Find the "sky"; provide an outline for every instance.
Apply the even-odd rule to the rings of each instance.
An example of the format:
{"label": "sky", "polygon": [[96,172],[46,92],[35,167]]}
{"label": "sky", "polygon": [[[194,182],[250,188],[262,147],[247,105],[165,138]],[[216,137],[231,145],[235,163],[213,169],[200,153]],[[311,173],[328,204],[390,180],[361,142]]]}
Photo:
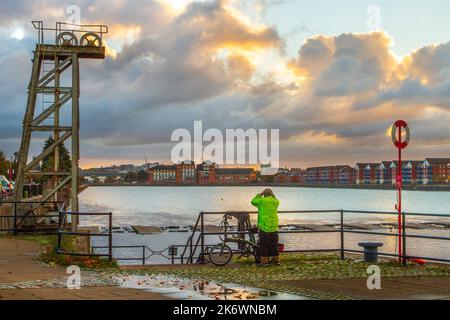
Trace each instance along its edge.
{"label": "sky", "polygon": [[[280,161],[283,166],[297,167],[391,160],[396,156],[387,131],[394,121],[403,117],[410,124],[412,139],[404,157],[414,160],[429,157],[450,157],[450,18],[450,2],[443,0],[417,1],[395,0],[387,1],[345,0],[341,1],[259,0],[242,1],[232,0],[93,0],[65,1],[55,0],[13,1],[0,1],[0,149],[11,155],[19,149],[22,121],[25,109],[32,54],[36,39],[30,20],[42,20],[51,27],[57,21],[67,21],[74,18],[72,8],[79,8],[81,24],[99,23],[108,25],[110,31],[106,37],[107,55],[105,60],[81,61],[81,164],[83,168],[121,163],[143,164],[145,156],[150,162],[169,162],[173,143],[170,139],[173,131],[179,128],[193,129],[194,120],[202,120],[204,128],[231,129],[280,129]],[[39,136],[31,148],[31,155],[38,153],[46,136]],[[70,113],[69,107],[62,111],[63,118]]]}

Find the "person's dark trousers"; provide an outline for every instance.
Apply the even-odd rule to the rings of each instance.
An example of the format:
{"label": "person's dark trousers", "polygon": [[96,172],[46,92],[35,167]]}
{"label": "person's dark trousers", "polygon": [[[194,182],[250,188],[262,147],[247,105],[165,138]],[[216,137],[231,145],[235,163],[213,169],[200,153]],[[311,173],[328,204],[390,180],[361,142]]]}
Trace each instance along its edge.
{"label": "person's dark trousers", "polygon": [[269,262],[269,258],[273,258],[279,263],[279,245],[278,247],[279,239],[278,232],[264,232],[263,230],[259,230],[259,251],[261,258],[261,264],[266,264]]}

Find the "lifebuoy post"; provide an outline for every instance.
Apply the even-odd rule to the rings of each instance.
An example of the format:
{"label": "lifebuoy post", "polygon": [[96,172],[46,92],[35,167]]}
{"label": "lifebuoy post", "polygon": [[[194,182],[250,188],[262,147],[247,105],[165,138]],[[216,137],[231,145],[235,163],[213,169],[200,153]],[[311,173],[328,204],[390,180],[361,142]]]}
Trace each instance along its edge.
{"label": "lifebuoy post", "polygon": [[[391,133],[392,141],[394,145],[398,150],[398,163],[396,175],[396,187],[398,195],[397,203],[394,208],[398,211],[398,249],[399,263],[401,263],[405,248],[402,248],[402,236],[403,224],[404,222],[402,218],[402,192],[403,182],[402,153],[402,149],[404,149],[408,146],[410,139],[410,131],[407,123],[403,120],[399,120],[392,126]],[[405,132],[405,138],[403,141],[402,134],[403,129]]]}

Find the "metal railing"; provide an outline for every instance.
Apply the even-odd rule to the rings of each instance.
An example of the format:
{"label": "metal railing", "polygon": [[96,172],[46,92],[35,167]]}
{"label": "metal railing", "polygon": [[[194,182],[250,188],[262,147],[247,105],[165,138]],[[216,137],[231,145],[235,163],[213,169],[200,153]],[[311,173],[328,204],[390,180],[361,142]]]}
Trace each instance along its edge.
{"label": "metal railing", "polygon": [[[113,245],[111,249],[138,249],[139,256],[133,257],[120,257],[116,256],[113,258],[117,261],[140,261],[142,265],[146,265],[147,260],[155,256],[160,256],[168,260],[170,260],[173,265],[177,260],[181,260],[181,257],[177,256],[178,248],[184,248],[184,245],[172,245],[162,250],[156,250],[152,249],[145,245]],[[92,253],[99,249],[109,249],[109,246],[91,246]]]}
{"label": "metal railing", "polygon": [[49,214],[37,215],[35,211],[45,206],[54,208],[50,212],[57,212],[63,208],[64,204],[63,202],[51,201],[22,201],[4,200],[0,201],[0,205],[11,205],[11,214],[4,215],[0,215],[2,222],[0,225],[7,225],[10,227],[0,227],[0,232],[9,232],[15,235],[19,233],[53,233],[50,231],[45,231],[34,230],[23,226],[25,222],[31,221],[32,224],[39,225],[38,220],[42,220],[55,218],[59,218],[59,214]]}
{"label": "metal railing", "polygon": [[[340,254],[340,258],[344,259],[346,253],[355,254],[363,254],[364,250],[356,250],[345,247],[345,238],[346,234],[355,234],[375,236],[394,237],[398,237],[398,233],[393,233],[353,229],[346,226],[345,219],[346,215],[354,214],[387,216],[397,216],[398,212],[380,211],[364,211],[339,209],[339,210],[286,211],[279,211],[279,215],[300,214],[337,214],[339,222],[336,226],[336,230],[280,230],[278,234],[313,234],[334,233],[339,234],[339,248],[329,248],[294,250],[285,250],[286,253],[332,252],[336,252]],[[251,231],[241,232],[243,231],[229,232],[210,232],[205,231],[205,216],[224,215],[237,215],[242,214],[257,215],[257,211],[247,211],[245,212],[200,212],[191,236],[187,240],[180,258],[182,263],[205,263],[205,256],[208,252],[205,238],[209,236],[230,235],[250,235]],[[394,257],[398,257],[404,266],[409,259],[421,259],[436,262],[450,263],[450,259],[439,257],[430,257],[408,254],[406,249],[407,247],[407,240],[411,238],[431,240],[450,241],[450,237],[427,235],[422,235],[407,233],[407,218],[411,217],[444,218],[450,218],[450,214],[414,213],[410,213],[402,212],[403,222],[401,239],[404,250],[402,254],[385,252],[380,252],[379,256]]]}
{"label": "metal railing", "polygon": [[[112,212],[104,213],[87,213],[79,212],[63,211],[59,211],[59,222],[57,234],[58,238],[57,247],[57,252],[61,254],[73,256],[105,257],[107,257],[110,261],[113,259],[112,250]],[[104,254],[91,252],[74,252],[66,251],[62,248],[63,236],[83,236],[92,237],[90,236],[107,237],[108,239],[108,253]],[[75,217],[86,216],[104,216],[108,217],[108,232],[104,233],[79,232],[77,231],[67,231],[65,225],[66,227],[67,216]]]}
{"label": "metal railing", "polygon": [[103,38],[104,34],[108,33],[108,26],[95,24],[79,25],[62,22],[56,22],[55,28],[44,27],[43,21],[32,21],[32,25],[37,31],[37,44],[40,45],[46,44],[46,35],[50,34],[54,36],[54,44],[59,45],[62,44],[57,42],[61,35],[68,35],[72,37],[72,39],[77,39],[72,45],[82,45],[81,40],[86,36],[92,36],[99,40],[98,47],[102,48],[103,44]]}

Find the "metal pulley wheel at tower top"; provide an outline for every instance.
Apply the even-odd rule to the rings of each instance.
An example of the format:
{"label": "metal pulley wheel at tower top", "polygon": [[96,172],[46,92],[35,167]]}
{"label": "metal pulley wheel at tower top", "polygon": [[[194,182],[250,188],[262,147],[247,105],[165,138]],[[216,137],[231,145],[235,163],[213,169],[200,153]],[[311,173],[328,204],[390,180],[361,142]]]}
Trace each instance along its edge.
{"label": "metal pulley wheel at tower top", "polygon": [[[401,120],[399,120],[392,126],[391,131],[391,135],[392,141],[395,146],[400,149],[403,149],[407,147],[409,143],[410,139],[410,130],[408,125],[405,121]],[[397,137],[397,132],[401,132],[402,128],[404,129],[405,133],[405,139],[403,140],[399,138],[403,135],[398,134],[400,135]]]}
{"label": "metal pulley wheel at tower top", "polygon": [[66,32],[62,32],[57,36],[56,40],[56,44],[58,45],[65,46],[77,46],[78,44],[78,40],[74,33],[64,31]]}
{"label": "metal pulley wheel at tower top", "polygon": [[81,46],[100,47],[98,48],[102,47],[102,42],[100,37],[98,34],[91,32],[90,32],[83,35],[80,40],[80,44]]}

